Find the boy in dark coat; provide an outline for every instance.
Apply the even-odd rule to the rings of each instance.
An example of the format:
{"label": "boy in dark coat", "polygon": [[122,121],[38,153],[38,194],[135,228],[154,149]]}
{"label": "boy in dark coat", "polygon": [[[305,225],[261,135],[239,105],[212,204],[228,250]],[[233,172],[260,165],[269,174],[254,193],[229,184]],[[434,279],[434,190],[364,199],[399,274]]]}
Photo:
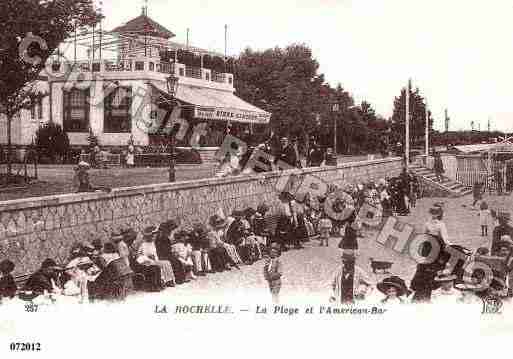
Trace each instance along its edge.
{"label": "boy in dark coat", "polygon": [[272,243],[270,250],[270,258],[266,262],[264,266],[264,278],[268,283],[270,291],[272,296],[272,300],[274,304],[279,304],[279,295],[281,288],[281,280],[283,273],[282,268],[282,264],[279,258],[281,255],[280,245],[276,243]]}

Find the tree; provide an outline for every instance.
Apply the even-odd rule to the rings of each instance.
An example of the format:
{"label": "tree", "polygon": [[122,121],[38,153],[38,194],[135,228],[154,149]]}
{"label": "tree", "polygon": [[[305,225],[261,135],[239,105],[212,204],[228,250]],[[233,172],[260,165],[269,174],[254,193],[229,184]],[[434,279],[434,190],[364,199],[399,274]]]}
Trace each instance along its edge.
{"label": "tree", "polygon": [[[415,146],[421,146],[424,142],[425,130],[426,108],[423,97],[421,96],[418,88],[410,92],[409,102],[410,122],[410,145]],[[406,89],[402,88],[400,97],[395,97],[391,128],[391,140],[394,143],[399,142],[404,144],[405,142],[406,103]],[[430,132],[432,132],[433,120],[430,113],[428,111],[429,119],[429,126]]]}
{"label": "tree", "polygon": [[76,27],[93,24],[98,21],[99,15],[94,9],[92,0],[17,0],[15,1],[1,1],[0,6],[0,23],[2,23],[0,62],[0,112],[6,116],[7,120],[8,150],[8,174],[11,175],[11,124],[16,114],[23,108],[30,106],[37,91],[35,91],[36,81],[43,70],[48,59]]}
{"label": "tree", "polygon": [[36,146],[38,154],[41,158],[49,158],[53,164],[55,162],[58,156],[62,158],[66,155],[69,150],[70,144],[69,139],[67,135],[59,124],[52,123],[48,123],[39,128],[36,133]]}
{"label": "tree", "polygon": [[316,114],[322,111],[322,103],[320,95],[320,88],[324,82],[324,76],[318,73],[319,64],[312,56],[312,51],[305,45],[301,44],[289,45],[286,49],[276,48],[263,51],[254,51],[248,48],[240,55],[236,62],[235,75],[237,79],[236,86],[237,94],[242,98],[272,113],[271,128],[276,134],[283,135],[298,136],[303,144],[310,132],[316,129]]}

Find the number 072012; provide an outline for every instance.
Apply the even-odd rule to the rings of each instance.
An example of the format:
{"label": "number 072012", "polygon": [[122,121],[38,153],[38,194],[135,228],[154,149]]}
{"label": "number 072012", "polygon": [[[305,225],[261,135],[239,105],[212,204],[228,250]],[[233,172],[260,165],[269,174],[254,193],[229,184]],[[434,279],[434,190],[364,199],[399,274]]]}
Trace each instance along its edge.
{"label": "number 072012", "polygon": [[14,343],[10,343],[10,350],[13,351],[41,351],[41,344],[39,343],[24,343],[18,342]]}

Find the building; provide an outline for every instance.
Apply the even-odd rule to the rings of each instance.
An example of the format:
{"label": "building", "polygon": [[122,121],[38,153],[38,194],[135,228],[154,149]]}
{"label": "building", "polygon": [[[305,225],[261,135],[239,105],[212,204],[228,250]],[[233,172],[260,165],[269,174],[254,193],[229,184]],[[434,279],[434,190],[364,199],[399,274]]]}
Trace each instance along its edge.
{"label": "building", "polygon": [[[90,131],[97,136],[102,147],[124,146],[130,141],[139,146],[145,146],[169,140],[164,130],[172,123],[171,117],[185,125],[180,129],[186,132],[178,145],[188,146],[194,127],[201,123],[206,123],[206,135],[202,136],[201,144],[209,146],[219,145],[229,124],[252,124],[252,128],[268,124],[271,115],[234,95],[233,59],[226,58],[221,54],[173,42],[174,33],[150,18],[144,7],[141,15],[95,39],[89,48],[87,58],[82,60],[75,58],[72,62],[56,58],[49,59],[47,78],[48,96],[43,101],[42,107],[37,107],[35,114],[22,110],[20,121],[14,121],[13,145],[29,145],[40,123],[51,122],[60,124],[68,135],[72,146],[76,147],[87,146]],[[6,143],[3,126],[0,141]],[[170,78],[178,87],[169,88]],[[115,55],[110,58],[104,57],[109,52]]]}

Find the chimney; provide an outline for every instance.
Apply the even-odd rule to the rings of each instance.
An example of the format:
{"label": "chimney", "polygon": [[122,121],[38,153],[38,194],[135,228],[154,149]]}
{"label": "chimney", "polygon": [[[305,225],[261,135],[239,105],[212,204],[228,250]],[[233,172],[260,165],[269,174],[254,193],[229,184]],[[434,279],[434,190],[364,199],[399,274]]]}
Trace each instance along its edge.
{"label": "chimney", "polygon": [[147,8],[148,7],[144,6],[142,8],[142,14],[143,16],[147,16]]}

